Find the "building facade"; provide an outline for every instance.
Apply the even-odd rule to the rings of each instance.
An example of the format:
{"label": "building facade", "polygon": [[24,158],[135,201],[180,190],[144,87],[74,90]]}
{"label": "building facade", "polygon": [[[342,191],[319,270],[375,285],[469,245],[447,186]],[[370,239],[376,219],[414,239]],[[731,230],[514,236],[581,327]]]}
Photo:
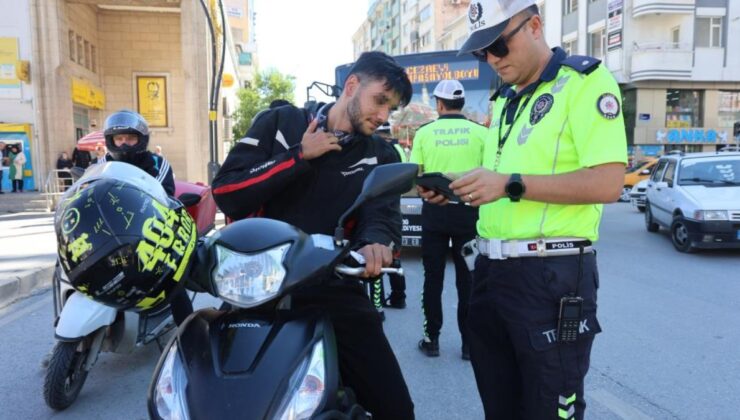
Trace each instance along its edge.
{"label": "building facade", "polygon": [[623,105],[628,139],[634,156],[657,155],[673,149],[688,151],[712,151],[734,142],[732,130],[734,122],[740,121],[740,2],[730,0],[544,0],[543,6],[547,39],[551,45],[562,45],[569,53],[591,55],[602,59],[620,84],[623,92]]}
{"label": "building facade", "polygon": [[[0,41],[2,46],[3,68],[7,70],[13,54],[17,56],[16,67],[23,69],[25,61],[30,75],[28,80],[15,83],[0,79],[0,121],[29,126],[29,150],[32,170],[29,175],[37,189],[42,189],[61,151],[71,152],[79,138],[101,129],[107,115],[122,108],[136,110],[147,118],[151,131],[150,146],[161,145],[179,180],[207,181],[207,163],[210,149],[208,129],[211,70],[210,41],[205,14],[199,1],[161,0],[17,0],[0,19]],[[225,62],[225,78],[232,82],[223,84],[219,101],[219,138],[223,137],[226,126],[221,105],[232,101],[241,83],[237,53],[227,36],[227,52]],[[224,33],[224,29],[216,25],[217,32]],[[223,158],[223,147],[219,147],[219,156]]]}
{"label": "building facade", "polygon": [[375,50],[394,55],[428,52],[452,49],[461,44],[467,36],[466,16],[470,0],[373,0],[370,5],[367,18],[353,36],[355,58],[364,51]]}
{"label": "building facade", "polygon": [[[614,75],[623,90],[623,108],[631,154],[636,157],[660,154],[670,150],[701,151],[714,150],[734,141],[732,129],[734,123],[740,121],[740,0],[539,0],[538,4],[545,23],[545,35],[550,46],[560,45],[570,54],[590,55],[601,59]],[[390,54],[400,54],[457,49],[467,37],[467,13],[469,0],[377,0],[372,2],[366,21],[355,36],[355,56],[369,49],[385,51]],[[394,24],[401,21],[399,43],[395,38],[398,31]],[[400,1],[400,10],[395,6]]]}

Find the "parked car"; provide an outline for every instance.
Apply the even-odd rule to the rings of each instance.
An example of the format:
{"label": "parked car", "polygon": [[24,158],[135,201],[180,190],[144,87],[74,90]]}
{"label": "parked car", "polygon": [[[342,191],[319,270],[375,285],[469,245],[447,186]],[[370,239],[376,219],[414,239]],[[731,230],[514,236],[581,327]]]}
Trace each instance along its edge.
{"label": "parked car", "polygon": [[631,199],[630,194],[633,187],[641,181],[648,178],[654,165],[658,162],[658,158],[649,157],[636,162],[626,169],[624,181],[623,192],[620,198],[620,201],[627,202]]}
{"label": "parked car", "polygon": [[645,199],[648,181],[648,179],[644,179],[636,184],[630,191],[630,201],[632,205],[636,207],[640,212],[645,212]]}
{"label": "parked car", "polygon": [[658,232],[661,226],[669,230],[674,247],[680,252],[691,252],[699,248],[740,248],[740,151],[731,150],[708,153],[687,153],[669,154],[660,158],[647,184],[645,220],[646,229],[650,232]]}
{"label": "parked car", "polygon": [[422,229],[421,222],[422,200],[419,196],[415,188],[401,196],[402,230],[402,246],[407,247],[421,247],[421,235]]}

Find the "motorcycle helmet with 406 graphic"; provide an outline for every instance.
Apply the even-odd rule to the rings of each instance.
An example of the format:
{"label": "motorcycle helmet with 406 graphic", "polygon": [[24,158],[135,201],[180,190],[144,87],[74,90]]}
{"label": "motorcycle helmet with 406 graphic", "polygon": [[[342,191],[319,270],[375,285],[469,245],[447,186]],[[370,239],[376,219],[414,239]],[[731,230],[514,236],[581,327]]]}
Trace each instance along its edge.
{"label": "motorcycle helmet with 406 graphic", "polygon": [[[167,198],[156,197],[136,184],[117,179],[101,178],[89,182],[60,204],[55,222],[59,260],[66,275],[75,289],[101,303],[123,310],[144,311],[158,306],[165,302],[181,284],[190,261],[196,241],[196,225],[180,202]],[[156,180],[145,174],[147,179],[161,187]],[[118,163],[136,169],[130,165]]]}

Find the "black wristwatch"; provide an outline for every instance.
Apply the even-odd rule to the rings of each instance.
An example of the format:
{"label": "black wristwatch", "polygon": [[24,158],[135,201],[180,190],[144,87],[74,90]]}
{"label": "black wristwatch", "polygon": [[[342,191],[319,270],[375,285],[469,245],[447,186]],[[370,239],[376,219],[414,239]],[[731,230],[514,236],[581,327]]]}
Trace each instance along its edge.
{"label": "black wristwatch", "polygon": [[525,186],[522,180],[521,174],[513,173],[510,177],[505,186],[505,191],[509,198],[511,202],[519,202],[526,190]]}

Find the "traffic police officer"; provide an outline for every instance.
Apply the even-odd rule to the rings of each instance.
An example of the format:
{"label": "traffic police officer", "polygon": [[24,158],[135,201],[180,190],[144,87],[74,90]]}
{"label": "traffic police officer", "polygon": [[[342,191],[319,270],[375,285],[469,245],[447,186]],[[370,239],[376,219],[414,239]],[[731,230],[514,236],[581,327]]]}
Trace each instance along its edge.
{"label": "traffic police officer", "polygon": [[[456,274],[456,285],[458,296],[457,319],[462,341],[462,359],[470,359],[466,328],[466,322],[470,292],[471,274],[461,254],[461,247],[476,236],[475,224],[478,217],[478,209],[461,203],[442,207],[424,203],[422,209],[422,256],[425,276],[422,303],[425,318],[423,338],[417,346],[426,355],[432,357],[440,356],[438,339],[443,321],[441,297],[446,263],[450,241],[452,242],[452,253]],[[419,164],[424,172],[459,173],[469,171],[480,166],[482,162],[484,141],[487,134],[487,128],[467,119],[462,113],[465,102],[464,88],[458,80],[442,80],[436,87],[433,93],[439,118],[433,122],[420,127],[415,136],[410,161]]]}
{"label": "traffic police officer", "polygon": [[[471,33],[459,53],[472,53],[489,64],[506,84],[494,96],[492,120],[482,168],[476,169],[450,184],[456,194],[480,209],[478,250],[469,313],[472,364],[487,418],[503,419],[582,419],[585,408],[583,381],[587,372],[593,338],[600,330],[596,317],[597,266],[591,243],[597,240],[603,203],[616,201],[620,194],[626,159],[626,140],[619,89],[609,70],[592,57],[567,56],[561,48],[549,49],[544,39],[543,24],[534,0],[484,0],[471,2],[469,15]],[[443,203],[445,198],[427,191],[423,194],[430,202]]]}

